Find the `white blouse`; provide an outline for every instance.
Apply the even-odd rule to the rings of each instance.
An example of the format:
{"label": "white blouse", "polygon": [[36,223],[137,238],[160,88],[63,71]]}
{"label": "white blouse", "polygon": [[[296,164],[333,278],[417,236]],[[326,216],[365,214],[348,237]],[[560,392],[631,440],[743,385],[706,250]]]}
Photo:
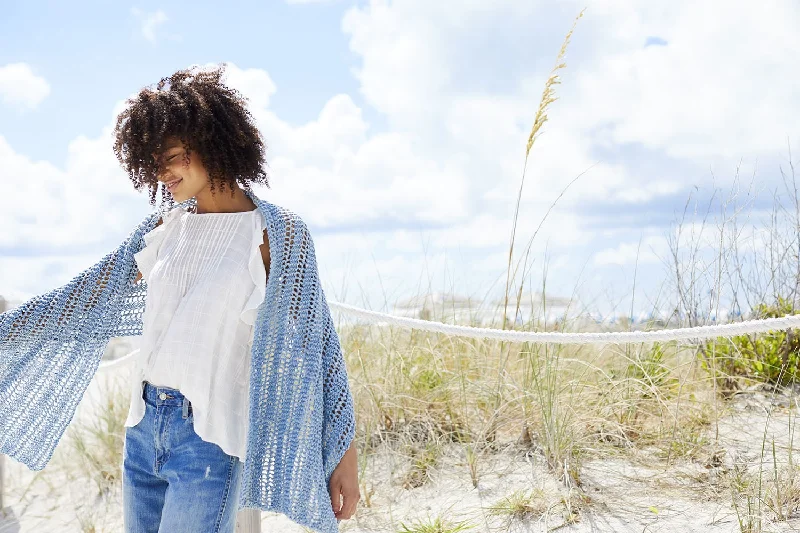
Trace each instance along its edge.
{"label": "white blouse", "polygon": [[135,361],[129,411],[125,426],[134,427],[146,413],[143,397],[144,379],[155,385],[179,389],[192,403],[195,432],[205,441],[216,443],[228,454],[245,460],[249,414],[250,355],[257,311],[265,296],[267,276],[259,246],[263,243],[264,220],[258,210],[229,213],[191,213],[180,207],[173,207],[163,218],[163,223],[144,235],[145,247],[133,256],[148,287],[143,322],[140,351]]}

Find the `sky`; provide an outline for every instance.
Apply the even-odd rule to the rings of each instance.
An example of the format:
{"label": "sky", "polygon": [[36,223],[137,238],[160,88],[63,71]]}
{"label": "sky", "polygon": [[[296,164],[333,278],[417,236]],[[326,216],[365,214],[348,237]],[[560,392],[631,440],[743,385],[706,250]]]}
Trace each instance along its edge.
{"label": "sky", "polygon": [[[732,189],[738,176],[760,193],[752,204],[755,213],[768,212],[782,173],[800,153],[800,3],[795,1],[527,0],[345,0],[234,2],[136,2],[0,0],[0,294],[20,301],[62,285],[110,251],[152,210],[147,191],[136,192],[112,153],[111,131],[126,99],[179,69],[227,63],[226,84],[242,92],[266,142],[270,187],[253,187],[258,196],[299,213],[311,230],[327,300],[388,312],[397,300],[428,292],[452,292],[484,301],[503,298],[513,218],[524,170],[515,241],[515,260],[522,260],[531,241],[524,289],[579,299],[587,309],[603,315],[651,310],[668,276],[669,238],[688,201],[704,205]],[[584,7],[568,48],[545,123],[525,165],[525,148],[539,101],[567,32]]]}

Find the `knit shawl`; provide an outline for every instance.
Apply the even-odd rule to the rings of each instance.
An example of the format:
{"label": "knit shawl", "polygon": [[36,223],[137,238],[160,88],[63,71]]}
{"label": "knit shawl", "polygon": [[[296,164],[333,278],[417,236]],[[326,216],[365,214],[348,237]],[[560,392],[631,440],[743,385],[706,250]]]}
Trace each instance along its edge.
{"label": "knit shawl", "polygon": [[[265,219],[271,259],[263,302],[258,309],[251,354],[251,377],[249,387],[249,431],[238,510],[248,507],[282,513],[296,523],[324,533],[338,532],[338,522],[332,509],[328,485],[332,472],[353,440],[355,429],[353,402],[339,340],[319,278],[312,237],[304,221],[294,212],[258,198],[251,190],[244,189]],[[138,269],[133,255],[144,247],[143,236],[155,227],[162,213],[147,215],[119,246],[64,285],[31,299],[0,315],[0,451],[36,471],[45,468],[98,367],[111,337],[141,335],[147,288],[145,280],[134,283]],[[197,203],[194,197],[173,208]]]}

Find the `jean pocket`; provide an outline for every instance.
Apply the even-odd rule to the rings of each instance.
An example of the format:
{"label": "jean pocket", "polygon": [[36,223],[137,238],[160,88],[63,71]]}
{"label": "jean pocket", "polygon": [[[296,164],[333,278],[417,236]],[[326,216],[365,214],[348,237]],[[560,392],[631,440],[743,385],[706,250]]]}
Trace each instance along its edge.
{"label": "jean pocket", "polygon": [[190,402],[185,398],[182,407],[182,418],[188,420],[193,419],[193,409]]}

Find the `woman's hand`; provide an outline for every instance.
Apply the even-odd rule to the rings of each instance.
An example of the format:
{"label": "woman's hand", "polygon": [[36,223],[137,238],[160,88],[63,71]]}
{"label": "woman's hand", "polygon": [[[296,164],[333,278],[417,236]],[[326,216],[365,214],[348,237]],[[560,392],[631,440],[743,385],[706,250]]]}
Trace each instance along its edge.
{"label": "woman's hand", "polygon": [[[329,490],[331,498],[332,507],[337,520],[348,519],[353,515],[356,509],[356,504],[360,498],[360,494],[358,482],[358,470],[357,457],[355,445],[355,440],[353,440],[350,446],[332,473],[329,483]],[[340,505],[340,496],[343,501]]]}

